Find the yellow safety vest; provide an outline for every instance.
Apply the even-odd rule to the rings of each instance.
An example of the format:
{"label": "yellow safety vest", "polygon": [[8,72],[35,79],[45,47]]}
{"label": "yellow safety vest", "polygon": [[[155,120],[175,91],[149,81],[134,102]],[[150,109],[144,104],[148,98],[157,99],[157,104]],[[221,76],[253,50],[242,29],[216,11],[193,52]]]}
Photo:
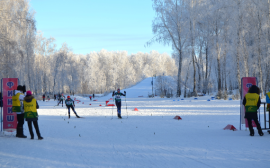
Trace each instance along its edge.
{"label": "yellow safety vest", "polygon": [[26,102],[25,100],[23,101],[24,109],[25,113],[24,118],[37,118],[38,114],[37,113],[36,104],[36,100],[34,97],[31,102]]}
{"label": "yellow safety vest", "polygon": [[22,112],[21,107],[21,103],[19,99],[19,96],[23,93],[18,93],[14,96],[12,96],[12,112]]}
{"label": "yellow safety vest", "polygon": [[247,113],[248,112],[257,112],[257,108],[258,110],[257,104],[259,100],[259,95],[255,93],[248,93],[245,95],[246,101],[245,108]]}

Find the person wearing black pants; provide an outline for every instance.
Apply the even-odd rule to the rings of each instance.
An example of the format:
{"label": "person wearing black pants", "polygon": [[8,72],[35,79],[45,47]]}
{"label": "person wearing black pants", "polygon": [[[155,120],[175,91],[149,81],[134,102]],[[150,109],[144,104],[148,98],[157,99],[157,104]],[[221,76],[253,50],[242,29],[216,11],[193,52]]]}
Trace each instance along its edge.
{"label": "person wearing black pants", "polygon": [[23,93],[25,92],[25,86],[18,85],[17,88],[17,90],[14,90],[14,93],[12,97],[12,112],[17,113],[17,130],[16,137],[21,138],[27,138],[27,136],[25,136],[23,132],[24,118],[24,112],[22,106],[24,98],[25,97]]}
{"label": "person wearing black pants", "polygon": [[118,118],[122,119],[120,118],[122,118],[121,115],[121,96],[126,96],[126,91],[124,91],[124,94],[120,92],[120,89],[118,89],[117,92],[113,92],[112,96],[115,96],[115,103],[117,107],[117,114]]}
{"label": "person wearing black pants", "polygon": [[261,102],[259,94],[260,94],[260,90],[256,85],[252,85],[249,89],[248,93],[245,96],[243,101],[243,105],[244,105],[246,110],[245,117],[247,119],[250,132],[250,136],[254,136],[254,130],[252,125],[252,121],[253,119],[256,125],[258,130],[258,134],[261,136],[265,135],[264,134],[262,131],[261,127],[259,121],[258,123],[257,110],[259,109]]}
{"label": "person wearing black pants", "polygon": [[32,127],[32,122],[34,126],[38,137],[38,140],[42,140],[43,138],[41,136],[38,124],[38,116],[37,109],[39,109],[39,106],[36,100],[32,95],[32,93],[31,91],[27,91],[23,103],[24,110],[25,112],[25,116],[26,120],[28,123],[29,132],[31,136],[31,139],[34,139],[34,135]]}
{"label": "person wearing black pants", "polygon": [[63,104],[64,96],[62,95],[59,100],[59,101],[58,105],[62,103],[62,108],[63,106]]}
{"label": "person wearing black pants", "polygon": [[69,97],[71,96],[67,96],[67,99],[65,100],[65,104],[68,109],[68,115],[70,119],[70,107],[72,109],[77,118],[80,118],[77,114],[75,110],[74,109],[75,106],[74,101]]}

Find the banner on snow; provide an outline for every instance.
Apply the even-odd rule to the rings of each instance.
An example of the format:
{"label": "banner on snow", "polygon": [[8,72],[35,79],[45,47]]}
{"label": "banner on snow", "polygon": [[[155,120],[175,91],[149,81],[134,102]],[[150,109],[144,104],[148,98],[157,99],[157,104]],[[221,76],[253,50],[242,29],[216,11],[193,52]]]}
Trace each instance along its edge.
{"label": "banner on snow", "polygon": [[17,126],[17,117],[16,113],[13,113],[12,110],[12,99],[13,91],[17,89],[18,83],[18,78],[3,78],[2,81],[2,86],[3,104],[3,130],[6,131],[15,131]]}

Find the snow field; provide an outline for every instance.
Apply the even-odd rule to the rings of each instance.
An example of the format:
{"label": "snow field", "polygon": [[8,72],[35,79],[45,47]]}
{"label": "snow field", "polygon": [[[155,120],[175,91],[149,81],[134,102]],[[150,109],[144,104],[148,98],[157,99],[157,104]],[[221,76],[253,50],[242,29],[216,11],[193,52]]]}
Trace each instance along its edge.
{"label": "snow field", "polygon": [[[192,98],[178,101],[178,99],[146,98],[147,94],[147,88],[151,90],[151,85],[146,85],[152,81],[148,78],[132,88],[126,89],[127,93],[127,111],[126,109],[125,98],[122,98],[122,120],[116,118],[116,107],[105,107],[105,101],[109,99],[111,95],[99,98],[96,102],[92,101],[90,102],[89,98],[74,96],[82,102],[76,104],[75,109],[79,115],[85,118],[76,118],[72,111],[71,118],[67,118],[67,108],[55,105],[56,101],[43,102],[39,101],[41,109],[37,110],[40,116],[39,121],[40,130],[44,140],[38,141],[35,133],[35,140],[30,140],[27,123],[24,124],[24,132],[28,138],[26,139],[20,139],[11,134],[6,133],[0,137],[0,167],[114,167],[186,167],[269,167],[270,161],[270,135],[264,130],[265,135],[260,138],[255,127],[255,137],[249,137],[249,131],[236,131],[222,130],[228,124],[233,124],[238,130],[240,119],[239,113],[240,105],[240,101],[232,101],[216,100],[208,102],[209,96],[203,97],[199,97],[199,101]],[[174,115],[182,116],[183,120],[173,120]],[[140,111],[132,111],[136,107]],[[137,97],[142,95],[145,97]],[[113,103],[112,99],[109,103]]]}

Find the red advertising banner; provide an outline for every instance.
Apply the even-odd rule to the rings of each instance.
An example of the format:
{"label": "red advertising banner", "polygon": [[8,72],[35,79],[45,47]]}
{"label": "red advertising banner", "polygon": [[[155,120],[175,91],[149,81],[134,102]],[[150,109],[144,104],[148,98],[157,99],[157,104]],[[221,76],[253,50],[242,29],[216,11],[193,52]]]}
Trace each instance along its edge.
{"label": "red advertising banner", "polygon": [[12,110],[12,100],[13,90],[16,90],[18,85],[18,78],[3,78],[2,81],[3,91],[2,96],[3,94],[3,130],[6,131],[12,132],[16,130],[17,124],[17,117],[16,113],[13,113]]}
{"label": "red advertising banner", "polygon": [[[242,79],[242,83],[241,98],[241,124],[245,124],[247,128],[248,126],[248,124],[246,119],[244,118],[245,114],[245,109],[244,105],[242,105],[243,100],[249,89],[252,85],[256,85],[257,87],[257,78],[255,77],[243,77]],[[255,126],[256,128],[256,123],[255,125],[254,120],[252,124],[254,128]]]}

